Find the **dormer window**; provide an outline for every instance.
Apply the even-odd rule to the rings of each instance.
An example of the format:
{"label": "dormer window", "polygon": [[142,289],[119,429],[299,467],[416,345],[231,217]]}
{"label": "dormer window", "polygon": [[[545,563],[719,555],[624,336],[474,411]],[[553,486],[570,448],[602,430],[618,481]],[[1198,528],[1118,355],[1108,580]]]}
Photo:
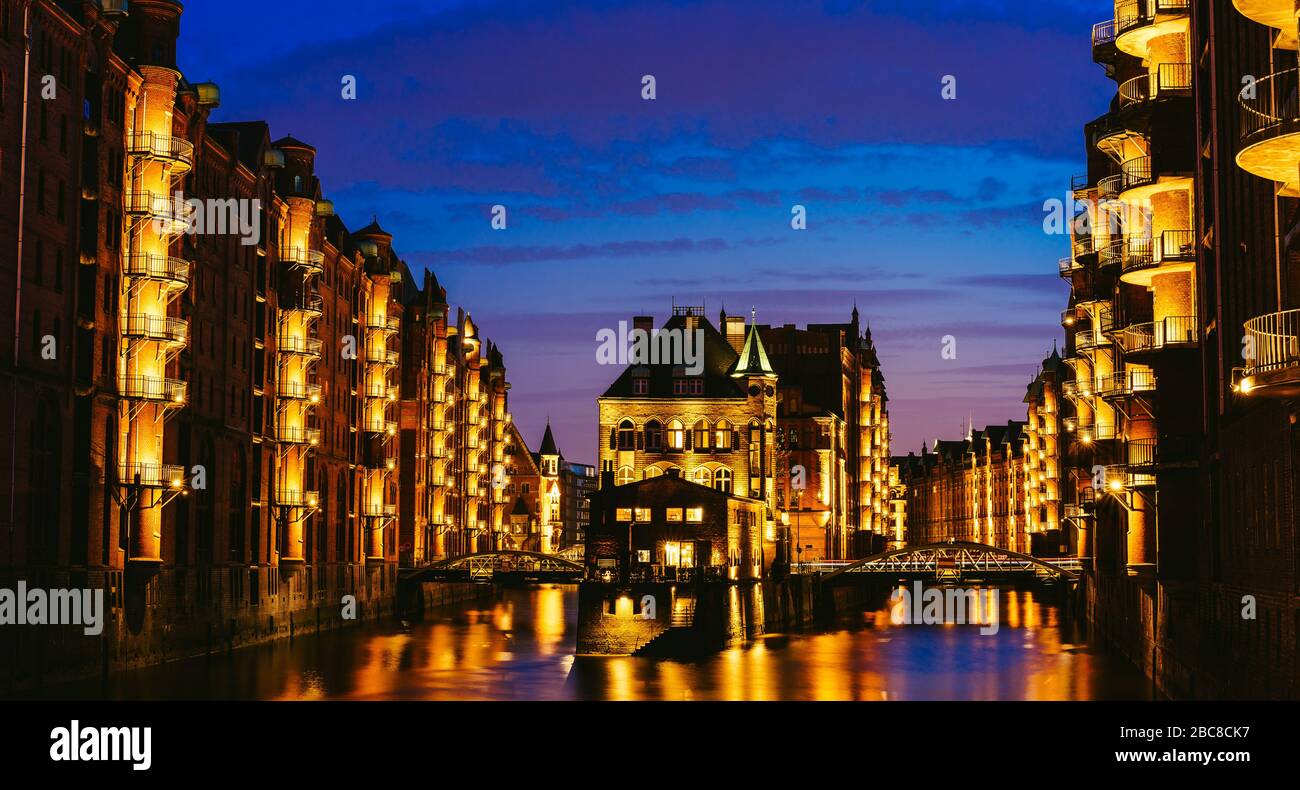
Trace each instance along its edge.
{"label": "dormer window", "polygon": [[632,380],[632,395],[647,395],[649,390],[649,379],[645,377],[634,377]]}

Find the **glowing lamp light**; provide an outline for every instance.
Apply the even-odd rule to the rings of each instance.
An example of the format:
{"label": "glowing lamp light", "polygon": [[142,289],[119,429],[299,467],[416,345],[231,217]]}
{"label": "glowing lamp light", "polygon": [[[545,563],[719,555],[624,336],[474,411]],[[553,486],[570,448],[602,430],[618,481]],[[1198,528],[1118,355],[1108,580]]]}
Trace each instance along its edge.
{"label": "glowing lamp light", "polygon": [[318,506],[318,501],[316,497],[310,497],[307,502],[308,506],[314,508]]}
{"label": "glowing lamp light", "polygon": [[312,404],[318,404],[320,400],[319,394],[313,393],[309,399]]}
{"label": "glowing lamp light", "polygon": [[1117,492],[1122,491],[1124,487],[1122,482],[1117,479],[1115,480],[1111,480],[1108,485],[1110,490]]}
{"label": "glowing lamp light", "polygon": [[1249,379],[1243,379],[1240,385],[1240,390],[1242,394],[1249,394],[1253,388],[1253,384],[1252,380],[1248,378]]}
{"label": "glowing lamp light", "polygon": [[395,460],[390,458],[386,460],[386,466],[389,471],[395,469]]}

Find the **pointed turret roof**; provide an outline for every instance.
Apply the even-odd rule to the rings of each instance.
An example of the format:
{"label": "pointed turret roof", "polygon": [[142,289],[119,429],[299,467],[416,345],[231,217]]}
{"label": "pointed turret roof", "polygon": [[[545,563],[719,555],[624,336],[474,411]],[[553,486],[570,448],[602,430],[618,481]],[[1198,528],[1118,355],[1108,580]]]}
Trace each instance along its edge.
{"label": "pointed turret roof", "polygon": [[548,421],[539,450],[539,454],[543,456],[550,455],[558,456],[560,454],[553,436],[551,427]]}
{"label": "pointed turret roof", "polygon": [[776,377],[775,372],[771,365],[759,335],[756,320],[756,316],[752,316],[750,329],[740,354],[731,373],[732,377],[759,376],[765,376]]}

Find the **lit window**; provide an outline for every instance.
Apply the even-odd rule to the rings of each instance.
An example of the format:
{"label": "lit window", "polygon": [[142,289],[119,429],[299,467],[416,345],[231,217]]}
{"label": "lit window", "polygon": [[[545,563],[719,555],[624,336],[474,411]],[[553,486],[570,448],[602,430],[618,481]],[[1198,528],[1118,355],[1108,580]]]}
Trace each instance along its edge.
{"label": "lit window", "polygon": [[616,480],[616,485],[625,485],[634,481],[635,479],[635,473],[632,467],[628,466],[624,466],[619,468]]}
{"label": "lit window", "polygon": [[669,450],[680,451],[684,449],[685,439],[685,432],[683,424],[676,419],[669,423],[667,434],[667,442]]}
{"label": "lit window", "polygon": [[703,451],[708,449],[710,431],[706,421],[701,420],[697,422],[694,428],[694,448],[698,451]]}
{"label": "lit window", "polygon": [[644,564],[650,563],[650,550],[637,550],[636,554],[638,562]]}
{"label": "lit window", "polygon": [[655,478],[663,475],[663,471],[661,468],[652,466],[645,469],[644,474],[645,479]]}
{"label": "lit window", "polygon": [[632,518],[632,512],[631,508],[616,508],[616,520],[620,522],[630,522]]}
{"label": "lit window", "polygon": [[728,493],[732,493],[732,473],[730,469],[724,467],[718,469],[713,476],[713,487],[718,490]]}
{"label": "lit window", "polygon": [[666,520],[670,522],[683,522],[683,508],[668,508],[666,511]]}
{"label": "lit window", "polygon": [[705,486],[712,486],[712,473],[708,468],[702,467],[695,471],[694,478],[696,483]]}
{"label": "lit window", "polygon": [[732,429],[730,425],[727,421],[723,420],[716,424],[714,431],[714,448],[720,450],[727,450],[731,448]]}
{"label": "lit window", "polygon": [[635,508],[636,521],[641,522],[647,522],[651,520],[651,512],[650,508]]}
{"label": "lit window", "polygon": [[696,523],[701,523],[703,520],[703,507],[694,507],[692,508],[687,508],[685,513],[687,522]]}

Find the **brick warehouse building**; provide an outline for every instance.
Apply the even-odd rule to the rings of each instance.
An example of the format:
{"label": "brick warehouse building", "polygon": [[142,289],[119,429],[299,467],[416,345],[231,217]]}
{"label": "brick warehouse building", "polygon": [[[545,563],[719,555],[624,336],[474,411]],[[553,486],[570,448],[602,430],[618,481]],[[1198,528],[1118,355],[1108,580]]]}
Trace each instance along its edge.
{"label": "brick warehouse building", "polygon": [[[1084,129],[1089,171],[1073,183],[1082,211],[1073,228],[1072,251],[1059,267],[1072,286],[1065,360],[1073,372],[1062,388],[1076,409],[1074,432],[1067,431],[1070,483],[1063,492],[1065,516],[1080,527],[1083,555],[1090,557],[1089,614],[1100,630],[1170,693],[1180,697],[1296,697],[1300,692],[1300,557],[1296,550],[1297,410],[1300,376],[1294,243],[1300,163],[1297,129],[1296,10],[1292,0],[1163,0],[1141,3],[1117,0],[1114,18],[1094,27],[1093,56],[1118,86],[1111,109]],[[1256,617],[1242,617],[1249,601]]]}
{"label": "brick warehouse building", "polygon": [[[463,309],[451,315],[446,293],[431,273],[418,283],[378,222],[352,232],[335,214],[314,174],[315,149],[293,137],[274,139],[265,123],[209,123],[220,96],[215,84],[191,84],[174,69],[181,5],[170,0],[135,0],[126,15],[118,2],[4,2],[0,4],[0,232],[7,249],[0,257],[0,319],[15,335],[0,353],[4,484],[0,500],[0,585],[104,587],[111,620],[102,639],[73,638],[62,629],[8,630],[0,635],[19,664],[8,683],[142,663],[336,623],[343,594],[355,595],[364,616],[383,610],[392,599],[397,567],[497,545],[509,522],[503,492],[491,485],[493,466],[503,463],[509,417],[504,359]],[[261,204],[248,233],[187,232],[199,218],[169,197],[177,192],[207,208]],[[55,98],[41,98],[47,73],[54,79]]]}
{"label": "brick warehouse building", "polygon": [[[860,333],[856,308],[847,324],[765,327],[722,313],[720,332],[703,316],[703,308],[678,306],[659,331],[701,332],[703,363],[699,376],[672,364],[629,364],[599,399],[600,465],[619,486],[673,472],[684,480],[767,503],[762,536],[764,543],[799,541],[802,560],[864,556],[886,541],[888,497],[888,418],[883,376],[869,334]],[[634,317],[632,327],[651,333],[656,331],[652,317]],[[804,467],[803,489],[796,489],[792,469]]]}

